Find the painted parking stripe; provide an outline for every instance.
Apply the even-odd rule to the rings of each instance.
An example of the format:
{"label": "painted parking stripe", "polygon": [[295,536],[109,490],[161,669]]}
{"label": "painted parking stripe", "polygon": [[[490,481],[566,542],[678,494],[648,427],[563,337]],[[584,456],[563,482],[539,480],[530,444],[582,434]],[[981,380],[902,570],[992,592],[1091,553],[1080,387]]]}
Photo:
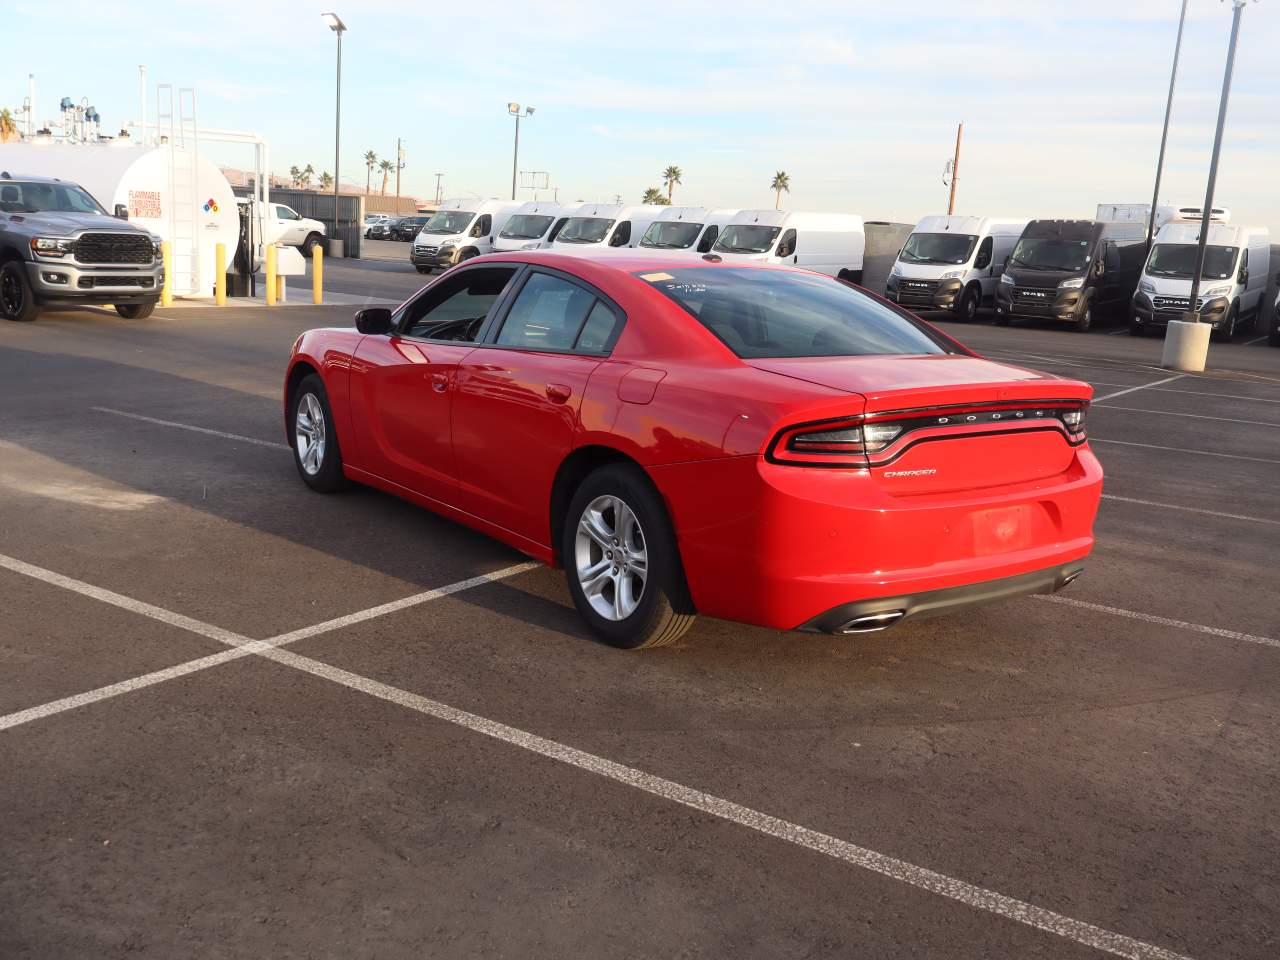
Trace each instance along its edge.
{"label": "painted parking stripe", "polygon": [[1188,512],[1228,519],[1238,520],[1253,523],[1280,525],[1280,520],[1261,518],[1252,516],[1229,513],[1202,508],[1158,502],[1103,493],[1101,499],[1154,507],[1162,509]]}
{"label": "painted parking stripe", "polygon": [[1129,446],[1214,457],[1243,461],[1273,464],[1280,464],[1280,460],[1244,456],[1201,450],[1165,446],[1107,439],[1090,436],[1089,443],[1104,443]]}
{"label": "painted parking stripe", "polygon": [[1231,639],[1273,647],[1280,648],[1280,639],[1261,636],[1169,618],[1081,600],[1056,594],[1049,595],[1036,595],[1034,599],[1061,604],[1162,626],[1166,626]]}
{"label": "painted parking stripe", "polygon": [[1186,376],[1186,374],[1178,374],[1164,379],[1149,383],[1131,387],[1096,398],[1092,402],[1095,404],[1142,390],[1158,387],[1179,380]]}
{"label": "painted parking stripe", "polygon": [[97,412],[106,413],[139,421],[188,431],[267,447],[288,449],[288,444],[276,441],[269,441],[261,439],[168,420],[161,419],[111,408],[97,406],[90,408]]}
{"label": "painted parking stripe", "polygon": [[1246,425],[1257,425],[1274,428],[1280,427],[1280,423],[1204,415],[1175,411],[1108,405],[1108,409],[1197,419],[1236,423]]}

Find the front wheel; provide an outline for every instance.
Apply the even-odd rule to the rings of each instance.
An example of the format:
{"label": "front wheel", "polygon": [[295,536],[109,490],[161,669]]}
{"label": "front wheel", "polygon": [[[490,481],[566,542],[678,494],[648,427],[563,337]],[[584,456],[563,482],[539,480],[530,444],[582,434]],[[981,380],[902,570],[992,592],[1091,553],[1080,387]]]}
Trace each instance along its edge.
{"label": "front wheel", "polygon": [[323,242],[323,238],[318,234],[313,233],[307,236],[302,246],[302,250],[308,257],[312,256],[315,248],[321,246]]}
{"label": "front wheel", "polygon": [[10,321],[27,322],[35,320],[39,309],[30,286],[23,261],[11,260],[0,266],[0,314]]}
{"label": "front wheel", "polygon": [[428,266],[420,265],[416,265],[416,269],[419,274],[428,274],[431,272],[431,268]]}
{"label": "front wheel", "polygon": [[145,319],[153,314],[156,304],[155,300],[150,302],[123,304],[115,304],[115,311],[123,318],[132,320]]}
{"label": "front wheel", "polygon": [[1226,318],[1221,328],[1213,330],[1210,338],[1217,342],[1229,342],[1233,339],[1236,332],[1238,320],[1238,312],[1237,307],[1234,303],[1229,310]]}
{"label": "front wheel", "polygon": [[965,290],[956,306],[955,311],[960,319],[967,322],[972,322],[976,319],[979,307],[980,294],[975,288],[970,287]]}
{"label": "front wheel", "polygon": [[318,375],[311,373],[302,379],[291,397],[289,408],[290,439],[296,466],[303,481],[314,490],[325,493],[336,492],[350,486],[342,470],[342,458],[325,387]]}
{"label": "front wheel", "polygon": [[1076,332],[1084,333],[1089,331],[1092,325],[1092,306],[1090,301],[1085,301],[1074,322],[1074,328]]}
{"label": "front wheel", "polygon": [[1273,326],[1268,336],[1268,345],[1272,347],[1280,347],[1280,321],[1274,326]]}
{"label": "front wheel", "polygon": [[561,533],[561,553],[573,602],[593,633],[607,645],[627,650],[669,645],[679,639],[692,625],[696,616],[689,598],[673,530],[661,499],[646,476],[637,468],[620,464],[603,467],[588,475],[572,497]]}

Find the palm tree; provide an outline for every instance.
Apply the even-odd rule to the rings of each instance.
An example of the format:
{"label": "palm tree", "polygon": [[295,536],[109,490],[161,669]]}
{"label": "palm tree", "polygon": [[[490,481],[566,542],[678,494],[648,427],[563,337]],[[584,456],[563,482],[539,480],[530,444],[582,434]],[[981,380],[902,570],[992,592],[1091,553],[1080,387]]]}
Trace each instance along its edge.
{"label": "palm tree", "polygon": [[667,200],[670,204],[673,194],[674,186],[681,183],[682,172],[679,166],[673,165],[669,165],[663,172],[662,176],[667,189]]}
{"label": "palm tree", "polygon": [[366,196],[370,193],[371,176],[372,172],[378,165],[378,158],[376,154],[373,150],[367,150],[364,156],[367,169]]}
{"label": "palm tree", "polygon": [[304,189],[311,189],[311,181],[315,174],[314,166],[309,163],[302,169],[302,185]]}
{"label": "palm tree", "polygon": [[321,188],[326,191],[333,187],[334,181],[333,177],[327,170],[321,173],[320,182]]}
{"label": "palm tree", "polygon": [[295,188],[300,187],[302,182],[302,171],[296,164],[290,167],[289,173],[292,183]]}
{"label": "palm tree", "polygon": [[393,162],[387,159],[379,160],[378,168],[382,174],[381,196],[385,196],[386,192],[388,178],[389,174],[394,168]]}
{"label": "palm tree", "polygon": [[775,191],[775,209],[780,209],[780,198],[781,192],[790,192],[789,185],[789,175],[784,171],[778,171],[773,178],[770,188]]}
{"label": "palm tree", "polygon": [[12,139],[18,139],[18,132],[17,127],[9,108],[0,109],[0,143],[8,142]]}
{"label": "palm tree", "polygon": [[642,203],[649,205],[662,204],[665,199],[658,188],[650,187],[645,190],[642,199]]}

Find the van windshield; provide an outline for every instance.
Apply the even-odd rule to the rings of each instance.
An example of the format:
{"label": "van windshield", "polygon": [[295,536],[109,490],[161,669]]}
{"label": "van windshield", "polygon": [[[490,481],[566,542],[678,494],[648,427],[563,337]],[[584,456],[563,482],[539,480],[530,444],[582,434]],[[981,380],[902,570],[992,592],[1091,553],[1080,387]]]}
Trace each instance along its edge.
{"label": "van windshield", "polygon": [[686,249],[694,244],[703,226],[699,223],[666,221],[662,222],[654,222],[648,229],[638,245],[642,247],[668,249]]}
{"label": "van windshield", "polygon": [[430,217],[423,228],[423,232],[430,234],[446,235],[457,234],[465,232],[475,215],[473,212],[459,211],[439,211]]}
{"label": "van windshield", "polygon": [[75,184],[61,182],[57,183],[38,182],[5,181],[0,187],[0,211],[11,213],[57,212],[107,214],[91,195]]}
{"label": "van windshield", "polygon": [[1009,260],[1010,265],[1036,270],[1080,272],[1088,261],[1091,241],[1087,239],[1033,238],[1022,237],[1018,242]]}
{"label": "van windshield", "polygon": [[744,359],[886,355],[934,355],[949,352],[944,342],[931,336],[924,327],[871,296],[830,277],[799,272],[737,267],[691,267],[633,274],[672,300],[723,342],[737,356]]}
{"label": "van windshield", "polygon": [[576,217],[568,220],[556,238],[556,242],[586,244],[602,242],[615,221],[611,219],[588,217]]}
{"label": "van windshield", "polygon": [[729,225],[720,235],[713,248],[715,252],[744,253],[761,253],[769,250],[780,231],[780,227],[772,227],[756,225]]}
{"label": "van windshield", "polygon": [[517,215],[510,218],[499,235],[501,238],[514,239],[537,239],[543,236],[553,221],[555,217],[540,215]]}
{"label": "van windshield", "polygon": [[[1197,248],[1195,244],[1158,243],[1153,248],[1145,270],[1148,275],[1192,279],[1194,271]],[[1233,274],[1238,248],[1233,246],[1206,245],[1203,279],[1227,279]]]}
{"label": "van windshield", "polygon": [[969,260],[978,240],[976,235],[941,233],[912,233],[902,249],[899,258],[904,263],[949,264],[963,264]]}

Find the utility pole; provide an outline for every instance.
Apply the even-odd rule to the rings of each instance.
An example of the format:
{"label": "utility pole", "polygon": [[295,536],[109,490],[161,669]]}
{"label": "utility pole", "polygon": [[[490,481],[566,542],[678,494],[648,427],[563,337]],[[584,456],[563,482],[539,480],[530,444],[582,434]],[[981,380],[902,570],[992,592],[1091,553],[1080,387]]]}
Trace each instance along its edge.
{"label": "utility pole", "polygon": [[437,184],[435,196],[435,202],[438,206],[442,201],[441,192],[441,180],[443,176],[443,173],[436,173]]}
{"label": "utility pole", "polygon": [[396,214],[398,215],[401,211],[400,207],[401,171],[404,166],[403,158],[404,154],[401,138],[397,138],[396,167]]}
{"label": "utility pole", "polygon": [[1182,0],[1181,12],[1177,34],[1163,128],[1159,151],[1152,204],[1149,219],[1146,247],[1149,252],[1153,242],[1163,166],[1165,158],[1170,119],[1188,4],[1188,0]]}
{"label": "utility pole", "polygon": [[963,122],[960,122],[957,130],[954,157],[951,170],[950,195],[948,209],[948,215],[954,214],[956,191],[956,187],[958,179],[958,173],[961,141],[963,130]]}

